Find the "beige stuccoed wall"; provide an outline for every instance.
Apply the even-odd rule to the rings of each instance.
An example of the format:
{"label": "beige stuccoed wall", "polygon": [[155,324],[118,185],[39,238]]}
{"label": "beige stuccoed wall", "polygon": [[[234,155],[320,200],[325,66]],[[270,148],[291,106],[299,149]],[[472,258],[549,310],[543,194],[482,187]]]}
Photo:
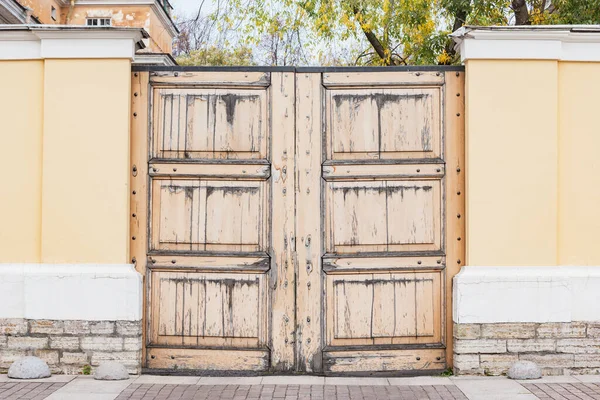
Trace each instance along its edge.
{"label": "beige stuccoed wall", "polygon": [[557,147],[558,129],[557,107],[558,103],[558,61],[494,60],[468,60],[466,64],[466,138],[467,188],[466,193],[467,221],[467,265],[554,265],[557,261],[557,241],[558,151]]}
{"label": "beige stuccoed wall", "polygon": [[600,163],[598,156],[600,145],[600,104],[597,100],[600,89],[600,62],[571,62],[552,60],[466,60],[466,87],[467,235],[467,265],[492,266],[600,265],[600,254],[597,250],[598,233],[600,229]]}
{"label": "beige stuccoed wall", "polygon": [[42,148],[43,86],[43,60],[24,60],[22,61],[0,61],[0,119],[1,123],[0,146],[2,153],[0,157],[0,168],[3,177],[0,192],[0,262],[39,262],[41,245],[41,208]]}
{"label": "beige stuccoed wall", "polygon": [[130,61],[125,59],[75,60],[46,60],[44,71],[44,115],[41,261],[47,263],[128,263],[129,196],[128,189],[129,153]]}

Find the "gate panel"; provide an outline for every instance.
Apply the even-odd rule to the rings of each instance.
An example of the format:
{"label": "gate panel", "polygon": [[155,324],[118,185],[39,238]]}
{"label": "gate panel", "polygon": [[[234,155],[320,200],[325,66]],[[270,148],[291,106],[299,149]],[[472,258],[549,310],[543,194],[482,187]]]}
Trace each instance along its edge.
{"label": "gate panel", "polygon": [[293,154],[293,74],[195,72],[181,73],[152,73],[149,80],[152,91],[149,154],[149,226],[147,280],[149,302],[146,367],[165,369],[235,370],[256,371],[293,366],[294,309],[293,304],[294,271],[292,255],[294,237]]}

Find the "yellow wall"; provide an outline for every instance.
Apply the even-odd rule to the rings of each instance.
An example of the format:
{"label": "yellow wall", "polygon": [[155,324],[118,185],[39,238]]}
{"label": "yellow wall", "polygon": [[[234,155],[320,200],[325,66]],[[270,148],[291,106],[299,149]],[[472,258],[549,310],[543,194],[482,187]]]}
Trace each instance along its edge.
{"label": "yellow wall", "polygon": [[0,65],[0,86],[1,90],[0,101],[0,148],[2,152],[0,159],[0,169],[2,173],[2,184],[0,188],[0,262],[40,262],[40,235],[42,160],[43,75],[43,61],[2,61]]}
{"label": "yellow wall", "polygon": [[150,47],[153,51],[165,53],[172,53],[172,43],[174,39],[166,28],[155,14],[151,12],[150,19],[150,25],[148,30],[150,37]]}
{"label": "yellow wall", "polygon": [[466,150],[467,172],[467,265],[554,265],[557,260],[557,152],[558,120],[556,114],[558,99],[558,65],[556,61],[504,61],[472,60],[466,62],[467,96],[466,124],[467,140]]}
{"label": "yellow wall", "polygon": [[[60,24],[62,20],[61,17],[61,7],[56,0],[17,0],[20,4],[24,6],[32,9],[32,15],[40,20],[44,24]],[[56,8],[56,19],[52,19],[51,15],[52,7]]]}
{"label": "yellow wall", "polygon": [[559,265],[600,265],[600,253],[599,249],[600,227],[600,103],[597,98],[600,94],[600,63],[560,62],[559,67],[559,78],[558,82],[559,100],[559,187]]}
{"label": "yellow wall", "polygon": [[130,67],[130,60],[45,60],[44,99],[43,178],[42,191],[42,248],[41,261],[48,263],[128,263],[129,225],[128,217],[129,211],[128,176],[129,170]]}

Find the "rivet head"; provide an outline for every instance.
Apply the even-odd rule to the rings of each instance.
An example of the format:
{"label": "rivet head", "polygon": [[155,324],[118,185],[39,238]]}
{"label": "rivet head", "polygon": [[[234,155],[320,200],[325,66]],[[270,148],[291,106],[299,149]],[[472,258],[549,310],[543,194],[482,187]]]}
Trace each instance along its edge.
{"label": "rivet head", "polygon": [[416,357],[416,360],[419,361],[422,359],[420,357]]}
{"label": "rivet head", "polygon": [[310,317],[306,317],[308,318],[306,319],[309,324],[311,320],[311,318]]}
{"label": "rivet head", "polygon": [[461,218],[461,214],[457,214],[457,218]]}
{"label": "rivet head", "polygon": [[441,74],[442,73],[438,72],[437,71],[436,76],[440,76]]}
{"label": "rivet head", "polygon": [[175,76],[177,77],[179,75],[178,72],[175,72],[174,75]]}
{"label": "rivet head", "polygon": [[436,168],[436,172],[441,172],[441,169],[438,168],[437,170]]}
{"label": "rivet head", "polygon": [[134,236],[133,235],[132,240],[136,240],[136,237]]}
{"label": "rivet head", "polygon": [[460,113],[457,113],[456,116],[459,117],[460,117]]}
{"label": "rivet head", "polygon": [[437,264],[441,264],[442,260],[437,260]]}
{"label": "rivet head", "polygon": [[133,114],[134,117],[137,117],[137,113],[135,111]]}
{"label": "rivet head", "polygon": [[151,260],[152,264],[155,264],[157,262],[155,261],[157,260],[153,259]]}
{"label": "rivet head", "polygon": [[459,191],[458,190],[457,195],[461,195],[461,192]]}
{"label": "rivet head", "polygon": [[177,170],[177,168],[173,168],[173,172],[176,172]]}
{"label": "rivet head", "polygon": [[134,92],[134,96],[137,97],[138,95],[138,93],[136,92]]}
{"label": "rivet head", "polygon": [[135,190],[131,193],[133,193],[134,196],[137,192]]}
{"label": "rivet head", "polygon": [[456,169],[456,172],[461,172],[461,168],[460,167]]}
{"label": "rivet head", "polygon": [[458,237],[457,240],[460,241],[461,241],[461,237]]}
{"label": "rivet head", "polygon": [[456,96],[459,97],[460,95],[460,93],[457,93]]}
{"label": "rivet head", "polygon": [[151,355],[151,359],[155,359],[155,355]]}
{"label": "rivet head", "polygon": [[419,173],[420,171],[420,169],[417,169],[416,172]]}
{"label": "rivet head", "polygon": [[439,361],[441,360],[441,357],[436,357],[436,360]]}
{"label": "rivet head", "polygon": [[457,77],[461,75],[460,74],[459,72],[456,72],[456,75]]}
{"label": "rivet head", "polygon": [[176,262],[176,260],[174,259],[170,261],[172,262],[170,263],[175,264]]}
{"label": "rivet head", "polygon": [[460,264],[461,262],[460,258],[458,261],[457,259],[457,264]]}
{"label": "rivet head", "polygon": [[137,216],[136,213],[133,213],[132,216],[133,217],[135,218]]}
{"label": "rivet head", "polygon": [[423,264],[421,263],[423,262],[419,260],[417,263],[419,265]]}
{"label": "rivet head", "polygon": [[175,359],[175,357],[174,356],[170,356],[171,359]]}
{"label": "rivet head", "polygon": [[138,73],[137,72],[133,74],[135,75],[133,76],[138,77]]}

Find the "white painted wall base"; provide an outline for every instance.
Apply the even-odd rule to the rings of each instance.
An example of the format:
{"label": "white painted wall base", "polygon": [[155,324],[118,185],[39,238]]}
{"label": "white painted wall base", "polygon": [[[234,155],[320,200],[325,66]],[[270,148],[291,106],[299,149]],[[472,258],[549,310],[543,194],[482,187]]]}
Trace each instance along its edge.
{"label": "white painted wall base", "polygon": [[0,318],[14,318],[58,320],[83,320],[90,321],[107,320],[114,321],[119,320],[140,321],[142,314],[142,280],[131,264],[72,264],[68,265],[56,264],[0,264]]}
{"label": "white painted wall base", "polygon": [[454,277],[453,288],[453,322],[462,324],[471,323],[538,322],[600,321],[600,267],[584,266],[554,266],[522,267],[502,266],[488,267],[466,266]]}

